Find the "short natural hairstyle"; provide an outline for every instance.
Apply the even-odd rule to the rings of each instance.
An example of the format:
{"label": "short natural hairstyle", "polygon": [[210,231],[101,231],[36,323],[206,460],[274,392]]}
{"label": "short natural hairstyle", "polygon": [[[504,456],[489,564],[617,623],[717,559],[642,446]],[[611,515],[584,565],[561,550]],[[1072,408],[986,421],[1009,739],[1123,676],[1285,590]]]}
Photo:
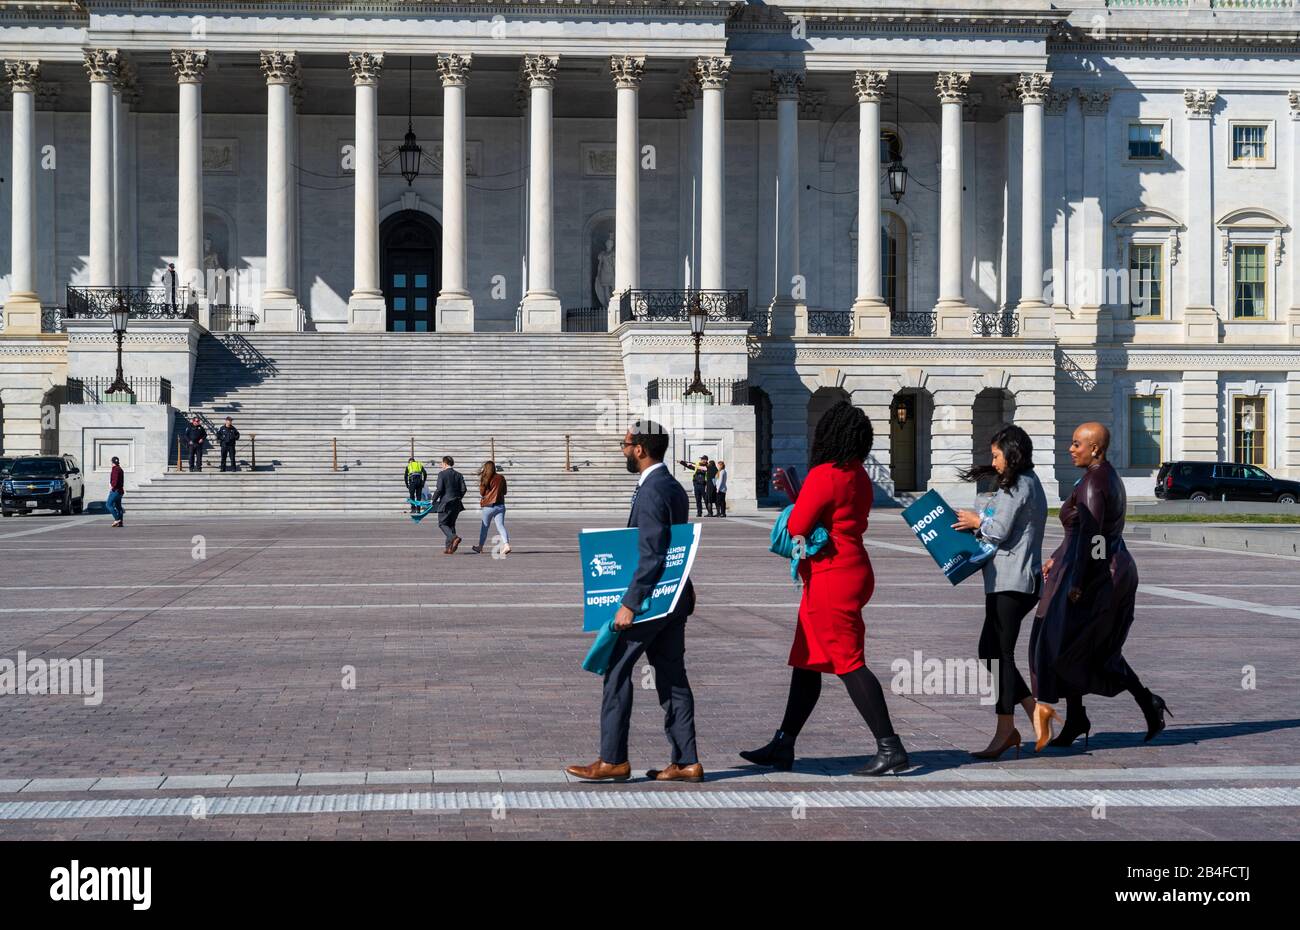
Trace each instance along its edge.
{"label": "short natural hairstyle", "polygon": [[642,446],[650,458],[655,461],[662,461],[667,453],[670,438],[666,429],[656,422],[646,419],[639,419],[630,423],[628,429],[631,435],[632,444]]}
{"label": "short natural hairstyle", "polygon": [[864,411],[847,401],[839,401],[826,412],[818,423],[815,430],[809,464],[811,468],[828,462],[844,467],[852,462],[865,460],[872,449],[874,438],[873,429],[869,418]]}
{"label": "short natural hairstyle", "polygon": [[449,455],[443,457],[441,461],[449,467],[454,467],[454,459]]}
{"label": "short natural hairstyle", "polygon": [[998,487],[1008,491],[1015,487],[1021,474],[1033,468],[1033,446],[1031,438],[1022,428],[1013,424],[1007,424],[999,428],[991,438],[990,445],[995,446],[1000,450],[1007,465],[1005,474],[999,474],[992,464],[974,466],[969,469],[960,471],[958,477],[963,481],[979,481],[986,478],[994,479]]}

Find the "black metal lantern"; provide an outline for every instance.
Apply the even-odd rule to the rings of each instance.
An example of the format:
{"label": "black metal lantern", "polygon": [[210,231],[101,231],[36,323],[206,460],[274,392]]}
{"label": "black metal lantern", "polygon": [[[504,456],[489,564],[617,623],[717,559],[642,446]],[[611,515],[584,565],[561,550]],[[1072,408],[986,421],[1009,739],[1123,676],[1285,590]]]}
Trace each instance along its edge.
{"label": "black metal lantern", "polygon": [[910,414],[910,405],[906,398],[898,398],[894,412],[896,422],[900,427],[906,425],[908,419]]}
{"label": "black metal lantern", "polygon": [[697,394],[707,397],[711,396],[711,392],[702,381],[700,363],[701,343],[708,317],[707,309],[703,307],[699,294],[695,294],[689,309],[688,316],[694,341],[695,357],[695,369],[693,381],[685,393],[686,398]]}
{"label": "black metal lantern", "polygon": [[422,147],[418,144],[416,136],[413,131],[413,110],[412,106],[413,84],[411,59],[408,57],[408,129],[403,142],[398,149],[401,174],[410,186],[420,173],[420,165],[422,157]]}
{"label": "black metal lantern", "polygon": [[117,358],[117,368],[115,382],[107,389],[106,394],[130,393],[130,388],[124,378],[122,359],[123,340],[127,329],[129,318],[129,309],[125,297],[119,297],[118,301],[110,313],[114,334],[116,338]]}
{"label": "black metal lantern", "polygon": [[[900,202],[905,193],[908,171],[901,160],[901,144],[897,154],[888,166],[887,171],[889,191],[896,204]],[[899,76],[896,72],[895,77],[895,122],[896,132],[899,125],[900,107]]]}

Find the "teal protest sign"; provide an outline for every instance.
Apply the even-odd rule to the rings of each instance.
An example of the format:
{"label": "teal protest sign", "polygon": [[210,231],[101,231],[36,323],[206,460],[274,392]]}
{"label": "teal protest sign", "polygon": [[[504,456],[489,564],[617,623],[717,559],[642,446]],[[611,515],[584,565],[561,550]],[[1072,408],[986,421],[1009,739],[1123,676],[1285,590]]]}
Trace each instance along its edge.
{"label": "teal protest sign", "polygon": [[958,584],[980,569],[996,550],[991,544],[980,541],[973,532],[953,529],[952,524],[956,522],[956,513],[936,491],[929,491],[902,511],[902,517],[953,585]]}
{"label": "teal protest sign", "polygon": [[[600,630],[613,618],[634,575],[639,561],[639,530],[635,528],[582,530],[579,537],[584,590],[583,613],[583,630],[589,632]],[[648,601],[635,619],[641,622],[665,616],[676,607],[698,549],[701,528],[699,524],[681,524],[673,526],[664,570]]]}

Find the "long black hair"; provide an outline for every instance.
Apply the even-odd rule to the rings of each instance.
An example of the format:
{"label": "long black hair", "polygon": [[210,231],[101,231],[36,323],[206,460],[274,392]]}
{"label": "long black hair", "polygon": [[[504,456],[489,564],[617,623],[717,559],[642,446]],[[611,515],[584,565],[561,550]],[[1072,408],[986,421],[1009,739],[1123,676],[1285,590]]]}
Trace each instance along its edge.
{"label": "long black hair", "polygon": [[1005,473],[999,473],[991,464],[974,466],[970,469],[959,472],[960,481],[978,481],[992,477],[1000,489],[1007,490],[1014,488],[1021,474],[1033,468],[1032,456],[1033,452],[1032,440],[1023,429],[1013,424],[1001,426],[990,439],[990,446],[996,446],[1001,452],[1008,466]]}
{"label": "long black hair", "polygon": [[829,462],[842,466],[856,460],[865,460],[872,448],[874,437],[872,425],[865,412],[846,401],[840,401],[831,407],[820,420],[815,430],[810,459],[810,468]]}

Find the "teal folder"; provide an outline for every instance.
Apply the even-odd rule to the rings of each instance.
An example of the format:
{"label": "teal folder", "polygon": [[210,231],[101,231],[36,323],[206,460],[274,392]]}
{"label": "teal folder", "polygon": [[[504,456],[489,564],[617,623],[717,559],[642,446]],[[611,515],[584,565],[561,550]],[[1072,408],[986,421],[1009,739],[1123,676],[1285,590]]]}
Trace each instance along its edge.
{"label": "teal folder", "polygon": [[954,587],[978,570],[996,551],[996,546],[979,540],[973,532],[953,529],[952,525],[956,520],[956,513],[938,493],[932,489],[902,511],[903,518]]}

